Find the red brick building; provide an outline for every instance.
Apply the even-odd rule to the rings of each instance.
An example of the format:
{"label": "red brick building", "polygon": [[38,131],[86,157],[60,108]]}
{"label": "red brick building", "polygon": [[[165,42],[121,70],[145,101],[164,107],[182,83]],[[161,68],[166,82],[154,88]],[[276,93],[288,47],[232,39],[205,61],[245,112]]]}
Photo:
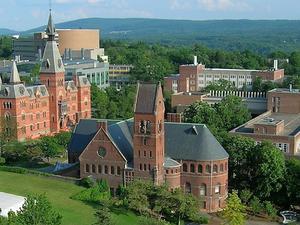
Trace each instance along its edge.
{"label": "red brick building", "polygon": [[21,140],[37,138],[41,136],[56,133],[62,130],[66,130],[73,126],[78,122],[80,118],[91,118],[90,84],[87,78],[82,76],[74,76],[74,80],[70,81],[65,81],[65,72],[61,57],[55,39],[55,29],[50,12],[46,33],[48,36],[48,40],[46,44],[40,72],[40,80],[41,84],[32,86],[25,86],[21,81],[15,62],[13,62],[11,75],[9,83],[5,84],[0,83],[0,114],[2,119],[1,126],[4,132],[9,136],[14,136],[16,139]]}
{"label": "red brick building", "polygon": [[197,62],[197,57],[195,56],[194,60],[194,64],[180,65],[179,70],[179,74],[169,76],[164,78],[164,85],[165,89],[170,91],[177,92],[195,92],[203,90],[207,86],[219,80],[226,80],[231,82],[237,89],[245,88],[251,89],[253,83],[257,77],[260,77],[263,81],[282,82],[284,77],[284,69],[278,69],[278,64],[276,59],[274,62],[274,67],[268,70],[258,70],[236,69],[211,68],[207,68],[202,64]]}
{"label": "red brick building", "polygon": [[223,148],[205,125],[199,124],[164,122],[164,101],[160,84],[138,84],[136,99],[134,110],[134,118],[122,121],[110,120],[84,119],[80,120],[73,133],[69,148],[68,155],[70,163],[80,162],[80,178],[91,176],[97,179],[104,179],[108,181],[113,193],[119,185],[124,185],[135,179],[151,180],[155,184],[168,183],[171,189],[182,188],[187,192],[193,194],[201,200],[203,210],[210,212],[216,211],[223,207],[227,196],[228,170],[228,154]]}

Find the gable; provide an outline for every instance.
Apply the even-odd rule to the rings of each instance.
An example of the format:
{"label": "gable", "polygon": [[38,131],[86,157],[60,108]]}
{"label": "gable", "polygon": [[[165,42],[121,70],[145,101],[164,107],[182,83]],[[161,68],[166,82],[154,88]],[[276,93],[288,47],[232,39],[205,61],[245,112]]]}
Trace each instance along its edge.
{"label": "gable", "polygon": [[96,162],[99,161],[117,161],[126,162],[125,158],[111,139],[111,138],[102,128],[98,130],[98,131],[87,146],[86,147],[82,153],[79,158],[79,161],[83,161],[87,160]]}

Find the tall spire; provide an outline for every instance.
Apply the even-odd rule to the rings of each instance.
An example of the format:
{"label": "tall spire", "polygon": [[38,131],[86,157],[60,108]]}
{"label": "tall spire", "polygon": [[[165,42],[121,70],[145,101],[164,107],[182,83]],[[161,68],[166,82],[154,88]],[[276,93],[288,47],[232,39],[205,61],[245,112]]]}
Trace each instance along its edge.
{"label": "tall spire", "polygon": [[49,11],[49,15],[48,24],[46,30],[46,34],[47,34],[49,39],[47,40],[52,41],[53,41],[55,37],[55,33],[56,33],[55,27],[53,23],[51,9]]}
{"label": "tall spire", "polygon": [[10,81],[11,84],[14,84],[21,83],[21,82],[18,70],[16,64],[16,63],[17,62],[13,61],[11,72]]}

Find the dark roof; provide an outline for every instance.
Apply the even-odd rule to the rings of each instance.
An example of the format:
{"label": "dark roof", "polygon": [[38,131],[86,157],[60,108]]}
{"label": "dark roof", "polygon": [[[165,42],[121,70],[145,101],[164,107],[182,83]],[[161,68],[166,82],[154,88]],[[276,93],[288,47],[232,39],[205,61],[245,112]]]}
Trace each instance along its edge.
{"label": "dark roof", "polygon": [[[228,158],[228,154],[205,125],[199,124],[177,123],[173,123],[165,122],[165,155],[174,159],[181,160],[197,160],[201,161],[212,160],[220,160]],[[133,120],[132,119],[119,122],[113,121],[108,121],[108,128],[109,134],[116,145],[127,160],[128,163],[131,163],[133,158],[133,143],[132,139],[133,135]],[[97,129],[96,120],[90,119],[84,119],[79,122],[72,136],[71,143],[68,151],[81,153],[96,133]]]}
{"label": "dark roof", "polygon": [[158,85],[154,84],[138,84],[136,100],[135,107],[135,113],[154,113],[155,108],[155,104],[156,100],[157,92]]}

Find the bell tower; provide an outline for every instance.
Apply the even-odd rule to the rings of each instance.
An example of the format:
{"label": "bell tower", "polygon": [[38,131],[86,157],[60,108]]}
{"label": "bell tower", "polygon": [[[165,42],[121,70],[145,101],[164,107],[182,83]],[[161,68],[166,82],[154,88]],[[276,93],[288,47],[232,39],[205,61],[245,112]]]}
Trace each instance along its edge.
{"label": "bell tower", "polygon": [[159,185],[164,183],[164,170],[163,166],[164,160],[164,112],[165,110],[161,85],[160,84],[142,84],[138,83],[136,99],[134,111],[134,132],[133,136],[134,158],[134,166],[135,178],[154,181],[152,183]]}
{"label": "bell tower", "polygon": [[48,24],[46,29],[46,33],[48,38],[45,48],[40,71],[40,79],[41,83],[47,87],[49,94],[49,100],[50,122],[50,126],[51,132],[58,132],[63,129],[65,129],[64,117],[66,113],[67,104],[64,100],[65,96],[65,72],[63,62],[60,54],[58,49],[56,39],[55,41],[56,31],[52,19],[52,14],[50,9]]}

